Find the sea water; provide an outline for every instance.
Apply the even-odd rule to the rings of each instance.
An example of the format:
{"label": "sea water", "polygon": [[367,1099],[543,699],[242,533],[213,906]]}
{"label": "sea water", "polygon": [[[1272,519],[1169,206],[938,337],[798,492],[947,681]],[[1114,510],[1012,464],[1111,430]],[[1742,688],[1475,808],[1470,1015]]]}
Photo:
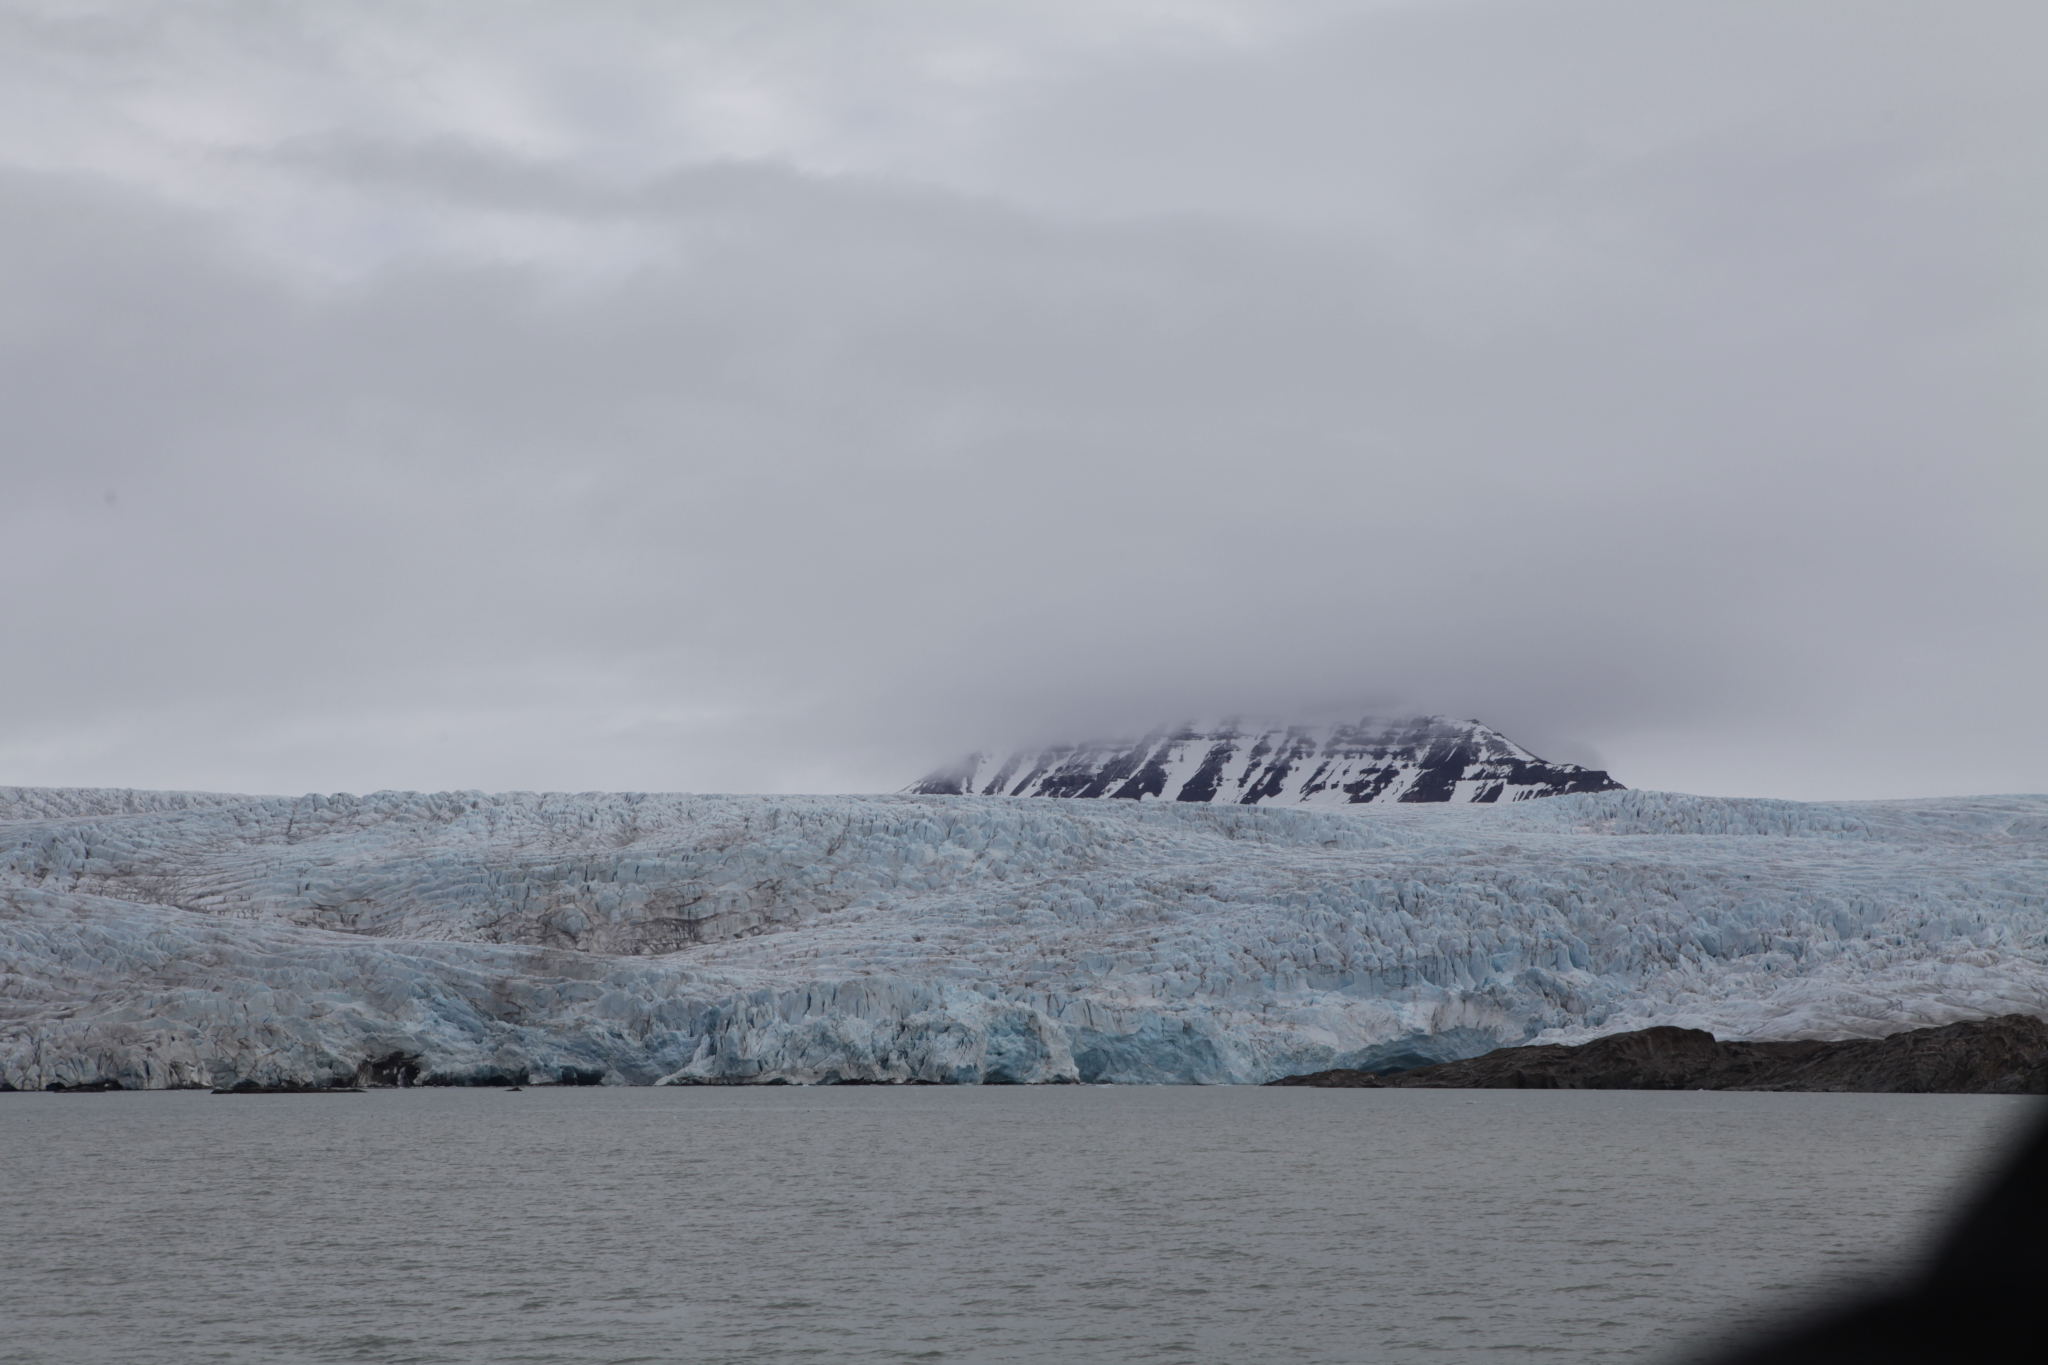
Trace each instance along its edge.
{"label": "sea water", "polygon": [[1995,1096],[1041,1087],[422,1090],[320,1095],[0,1094],[0,1362],[575,1362],[1400,1362],[1664,1360],[1742,1327],[1800,1295],[1899,1269],[1920,1253],[2035,1102]]}

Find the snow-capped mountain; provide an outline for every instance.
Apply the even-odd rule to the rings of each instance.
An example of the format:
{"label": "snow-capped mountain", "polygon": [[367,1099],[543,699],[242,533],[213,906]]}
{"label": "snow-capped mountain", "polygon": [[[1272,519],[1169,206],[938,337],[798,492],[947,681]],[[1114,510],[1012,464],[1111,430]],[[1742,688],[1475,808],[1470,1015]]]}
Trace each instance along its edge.
{"label": "snow-capped mountain", "polygon": [[1819,804],[1615,791],[1511,803],[1289,807],[946,796],[790,797],[455,792],[271,798],[0,788],[0,1087],[321,1084],[407,1075],[445,1083],[601,1078],[616,1083],[877,1080],[1243,1082],[1326,1068],[1411,1065],[1475,1055],[1504,1044],[1676,1024],[1738,1039],[1874,1037],[1907,1028],[2019,1013],[2048,1017],[2048,796]]}
{"label": "snow-capped mountain", "polygon": [[1368,718],[1353,724],[1318,726],[1247,725],[1238,722],[1164,727],[1138,740],[1111,740],[1019,751],[1003,758],[979,752],[906,788],[912,794],[1041,796],[1238,804],[1356,805],[1375,802],[1490,803],[1570,793],[1624,790],[1603,771],[1544,761],[1477,720],[1432,716],[1394,721]]}

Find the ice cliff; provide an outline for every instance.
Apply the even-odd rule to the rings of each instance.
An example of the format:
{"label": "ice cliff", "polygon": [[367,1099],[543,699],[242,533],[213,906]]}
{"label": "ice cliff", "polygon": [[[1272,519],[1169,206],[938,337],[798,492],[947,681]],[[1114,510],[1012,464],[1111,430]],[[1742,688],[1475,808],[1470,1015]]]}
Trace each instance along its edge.
{"label": "ice cliff", "polygon": [[317,1083],[410,1075],[425,1081],[1261,1081],[1288,1072],[1451,1059],[1529,1038],[1568,1041],[1657,1023],[1738,1038],[1852,1037],[2015,1012],[2048,1014],[2048,796],[1817,805],[1613,790],[1514,803],[1317,807],[951,796],[759,797],[441,793],[258,798],[0,788],[0,1082],[10,1086]]}
{"label": "ice cliff", "polygon": [[1110,740],[1018,751],[1005,758],[980,752],[909,787],[912,794],[964,794],[1162,800],[1189,803],[1351,805],[1374,803],[1489,803],[1568,793],[1622,790],[1605,772],[1542,760],[1479,722],[1432,716],[1400,721],[1373,720],[1319,727],[1218,723],[1163,727],[1140,739]]}

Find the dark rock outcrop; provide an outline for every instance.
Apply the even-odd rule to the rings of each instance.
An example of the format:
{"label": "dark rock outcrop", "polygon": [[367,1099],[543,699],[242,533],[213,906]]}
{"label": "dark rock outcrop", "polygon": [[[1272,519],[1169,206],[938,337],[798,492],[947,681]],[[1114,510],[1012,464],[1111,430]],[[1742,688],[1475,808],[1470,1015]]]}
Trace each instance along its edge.
{"label": "dark rock outcrop", "polygon": [[358,1065],[354,1084],[359,1087],[410,1087],[418,1082],[421,1072],[419,1056],[399,1051],[393,1051],[381,1057],[365,1060]]}
{"label": "dark rock outcrop", "polygon": [[101,1093],[125,1089],[120,1081],[110,1078],[104,1078],[93,1081],[71,1084],[52,1082],[44,1086],[45,1091],[55,1093]]}
{"label": "dark rock outcrop", "polygon": [[228,1086],[214,1088],[211,1093],[217,1095],[282,1094],[356,1094],[365,1093],[362,1087],[346,1085],[318,1084],[304,1084],[292,1082],[259,1083],[251,1079],[245,1079]]}
{"label": "dark rock outcrop", "polygon": [[1814,1091],[1898,1093],[2048,1094],[2048,1022],[2025,1015],[2008,1016],[1903,1032],[1882,1038],[1833,1041],[1720,1042],[1704,1031],[1665,1026],[1610,1036],[1577,1046],[1545,1045],[1504,1048],[1475,1058],[1400,1071],[1378,1073],[1339,1069],[1277,1079],[1269,1085],[1345,1088],[1469,1088]]}

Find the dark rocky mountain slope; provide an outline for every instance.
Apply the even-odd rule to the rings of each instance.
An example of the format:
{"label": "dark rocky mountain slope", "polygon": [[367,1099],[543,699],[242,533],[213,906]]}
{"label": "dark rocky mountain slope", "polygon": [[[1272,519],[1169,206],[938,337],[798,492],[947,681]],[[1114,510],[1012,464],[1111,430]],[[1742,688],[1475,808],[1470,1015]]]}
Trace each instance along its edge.
{"label": "dark rocky mountain slope", "polygon": [[908,787],[913,794],[1042,796],[1242,804],[1344,805],[1377,802],[1500,802],[1566,793],[1624,790],[1603,771],[1540,759],[1482,723],[1433,716],[1404,720],[1374,720],[1329,726],[1187,725],[1161,728],[1140,739],[1117,739],[1020,751],[1004,757],[979,752]]}
{"label": "dark rocky mountain slope", "polygon": [[2029,1094],[2048,1093],[2048,1022],[2018,1014],[1892,1034],[1884,1038],[1831,1041],[1721,1042],[1705,1031],[1664,1026],[1613,1035],[1578,1046],[1544,1045],[1503,1048],[1475,1058],[1387,1073],[1339,1069],[1281,1078],[1269,1085],[1327,1087],[1721,1090]]}

